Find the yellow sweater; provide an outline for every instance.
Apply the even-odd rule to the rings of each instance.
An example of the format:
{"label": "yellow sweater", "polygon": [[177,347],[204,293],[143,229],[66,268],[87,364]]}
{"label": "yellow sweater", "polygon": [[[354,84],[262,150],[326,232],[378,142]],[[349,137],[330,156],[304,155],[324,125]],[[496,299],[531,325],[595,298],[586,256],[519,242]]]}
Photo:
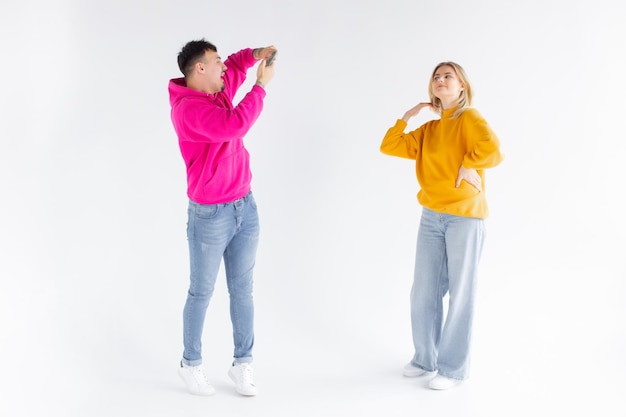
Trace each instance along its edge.
{"label": "yellow sweater", "polygon": [[[397,120],[396,124],[388,130],[380,146],[381,153],[416,160],[416,174],[420,189],[417,195],[418,200],[421,205],[437,212],[467,217],[484,218],[488,217],[488,208],[485,193],[485,184],[484,169],[494,167],[502,161],[503,156],[500,152],[498,138],[478,111],[470,108],[466,110],[456,119],[449,118],[456,109],[444,110],[442,117],[425,123],[417,129],[408,133],[404,133],[407,123],[402,120]],[[466,168],[475,168],[482,179],[482,193],[463,180],[458,189],[455,185],[461,163]]]}

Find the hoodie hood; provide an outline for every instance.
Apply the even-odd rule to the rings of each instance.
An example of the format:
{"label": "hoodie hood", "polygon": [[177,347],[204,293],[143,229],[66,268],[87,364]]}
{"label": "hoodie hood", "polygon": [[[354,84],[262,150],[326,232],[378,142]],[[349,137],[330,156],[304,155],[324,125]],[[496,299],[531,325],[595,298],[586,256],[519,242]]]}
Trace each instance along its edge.
{"label": "hoodie hood", "polygon": [[206,93],[192,89],[186,86],[186,80],[183,78],[175,78],[170,80],[168,88],[170,99],[170,105],[173,107],[177,105],[183,99],[187,97],[211,97]]}

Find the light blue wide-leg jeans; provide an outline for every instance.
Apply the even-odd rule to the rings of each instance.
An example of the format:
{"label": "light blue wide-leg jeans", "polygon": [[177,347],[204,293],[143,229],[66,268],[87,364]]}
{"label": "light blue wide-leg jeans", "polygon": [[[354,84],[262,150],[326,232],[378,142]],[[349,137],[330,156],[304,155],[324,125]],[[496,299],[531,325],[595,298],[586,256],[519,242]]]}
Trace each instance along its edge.
{"label": "light blue wide-leg jeans", "polygon": [[190,284],[183,312],[183,363],[192,366],[200,365],[202,361],[202,336],[206,312],[213,293],[220,265],[223,258],[230,301],[230,315],[233,329],[234,351],[234,363],[251,362],[254,339],[253,320],[254,316],[253,295],[253,274],[260,229],[256,203],[251,192],[247,195],[231,203],[206,205],[189,201],[187,231],[190,259]]}
{"label": "light blue wide-leg jeans", "polygon": [[[469,374],[471,334],[478,266],[483,246],[485,235],[484,220],[439,213],[423,207],[418,234],[415,263],[414,281],[411,292],[411,315],[412,333],[415,351],[412,364],[428,371],[436,371],[441,375],[449,378],[461,380],[466,379]],[[444,322],[444,296],[449,293],[447,313]]]}

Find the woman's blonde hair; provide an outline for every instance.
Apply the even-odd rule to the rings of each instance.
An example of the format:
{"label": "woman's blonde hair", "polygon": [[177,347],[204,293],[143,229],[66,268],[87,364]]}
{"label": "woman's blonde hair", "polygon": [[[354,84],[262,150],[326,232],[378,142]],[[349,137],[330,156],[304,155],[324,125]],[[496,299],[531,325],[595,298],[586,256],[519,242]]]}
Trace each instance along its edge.
{"label": "woman's blonde hair", "polygon": [[473,92],[468,78],[463,68],[455,62],[440,62],[434,69],[430,78],[428,90],[431,102],[440,116],[443,112],[443,107],[440,99],[434,96],[432,81],[438,69],[444,66],[450,66],[456,74],[463,87],[460,93],[457,103],[457,108],[451,118],[457,118],[460,114],[471,106],[473,96]]}

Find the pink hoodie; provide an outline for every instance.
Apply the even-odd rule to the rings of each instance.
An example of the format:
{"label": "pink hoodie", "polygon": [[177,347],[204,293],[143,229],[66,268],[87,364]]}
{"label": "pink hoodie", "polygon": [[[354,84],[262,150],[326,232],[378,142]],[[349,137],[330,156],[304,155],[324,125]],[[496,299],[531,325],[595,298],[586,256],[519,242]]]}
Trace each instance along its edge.
{"label": "pink hoodie", "polygon": [[224,76],[225,90],[211,95],[186,87],[184,77],[170,80],[168,88],[170,96],[171,116],[174,128],[178,136],[181,153],[187,168],[188,197],[194,202],[202,204],[214,204],[231,202],[246,195],[250,190],[250,184],[252,176],[249,165],[249,155],[244,146],[243,138],[260,115],[263,107],[263,100],[266,94],[263,88],[255,84],[235,108],[232,101],[238,89],[245,80],[247,70],[257,62],[254,58],[252,49],[244,49],[229,56],[224,63],[228,68]]}

